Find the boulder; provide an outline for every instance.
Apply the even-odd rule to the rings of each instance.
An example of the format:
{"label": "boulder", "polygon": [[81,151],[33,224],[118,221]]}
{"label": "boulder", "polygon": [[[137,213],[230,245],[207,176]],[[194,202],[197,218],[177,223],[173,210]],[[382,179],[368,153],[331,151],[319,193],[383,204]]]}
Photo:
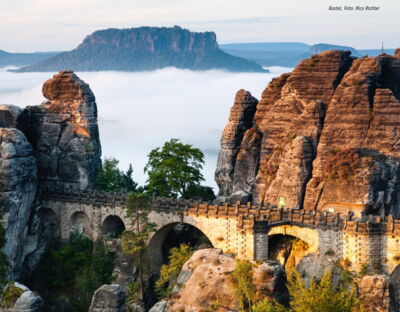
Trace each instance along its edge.
{"label": "boulder", "polygon": [[[228,311],[237,310],[238,306],[238,299],[233,286],[234,283],[232,274],[236,266],[236,261],[232,256],[223,254],[220,249],[203,249],[195,252],[189,260],[184,265],[178,277],[177,282],[164,308],[164,302],[159,302],[157,306],[153,307],[156,311],[208,311],[214,309],[222,311]],[[285,286],[286,278],[284,271],[280,266],[272,262],[254,266],[253,272],[253,281],[257,294],[260,298],[267,296],[274,298],[283,302],[287,302],[288,296],[287,290]]]}
{"label": "boulder", "polygon": [[16,282],[11,282],[5,286],[3,300],[1,305],[2,307],[1,311],[8,312],[41,312],[44,306],[44,302],[42,298],[36,293],[30,290],[25,286]]}
{"label": "boulder", "polygon": [[372,312],[388,312],[390,303],[389,288],[389,277],[384,275],[367,275],[362,278],[360,285],[361,296],[363,296],[363,302],[367,311]]}
{"label": "boulder", "polygon": [[166,307],[168,302],[165,298],[164,300],[162,300],[156,303],[149,311],[150,312],[162,312],[166,311]]}
{"label": "boulder", "polygon": [[25,291],[17,300],[15,303],[13,308],[8,311],[10,312],[41,312],[44,304],[43,300],[37,293],[30,291]]}
{"label": "boulder", "polygon": [[91,304],[88,312],[124,312],[126,311],[124,307],[125,301],[125,291],[123,287],[117,284],[113,284],[109,285],[104,285],[97,289],[93,296]]}

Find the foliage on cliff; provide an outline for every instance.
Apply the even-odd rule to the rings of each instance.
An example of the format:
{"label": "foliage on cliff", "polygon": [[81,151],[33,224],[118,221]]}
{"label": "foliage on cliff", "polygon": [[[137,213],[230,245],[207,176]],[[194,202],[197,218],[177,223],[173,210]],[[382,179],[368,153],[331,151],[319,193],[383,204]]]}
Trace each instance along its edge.
{"label": "foliage on cliff", "polygon": [[103,191],[110,192],[139,192],[143,191],[133,179],[132,177],[133,169],[131,164],[126,172],[121,171],[118,167],[119,161],[114,158],[105,158],[101,166],[98,171],[95,184],[97,188]]}
{"label": "foliage on cliff", "polygon": [[112,282],[112,273],[114,261],[114,255],[107,251],[106,248],[102,242],[93,242],[88,238],[78,234],[73,234],[68,241],[57,241],[46,251],[41,260],[33,286],[44,298],[47,303],[55,309],[62,311],[63,307],[68,307],[72,311],[87,311],[89,307],[94,291],[103,284],[107,284]]}
{"label": "foliage on cliff", "polygon": [[187,244],[182,244],[178,247],[172,248],[169,252],[169,260],[168,264],[162,265],[160,272],[160,276],[156,283],[156,291],[161,297],[165,297],[169,295],[173,288],[176,283],[179,274],[182,268],[186,261],[190,258],[193,253],[193,249]]}
{"label": "foliage on cliff", "polygon": [[291,296],[289,309],[283,306],[266,298],[256,303],[252,306],[252,312],[333,312],[364,312],[361,299],[357,293],[356,287],[347,283],[340,283],[337,287],[332,281],[332,273],[329,269],[324,273],[320,281],[311,280],[310,285],[306,286],[302,280],[300,275],[296,270],[292,270],[288,277],[288,288]]}
{"label": "foliage on cliff", "polygon": [[255,287],[253,283],[253,277],[252,272],[253,268],[253,264],[248,261],[244,261],[238,260],[236,264],[235,269],[232,274],[234,283],[233,286],[238,299],[240,311],[248,311],[255,302],[256,298],[256,292]]}

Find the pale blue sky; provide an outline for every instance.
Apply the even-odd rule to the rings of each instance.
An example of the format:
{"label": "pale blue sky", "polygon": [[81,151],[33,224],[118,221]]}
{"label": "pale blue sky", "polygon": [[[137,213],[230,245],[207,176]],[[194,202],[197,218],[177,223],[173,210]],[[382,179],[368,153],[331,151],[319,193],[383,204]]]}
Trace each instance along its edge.
{"label": "pale blue sky", "polygon": [[[69,0],[0,0],[0,49],[15,52],[67,50],[75,48],[85,36],[96,30],[113,27],[123,28],[142,26],[168,26],[179,25],[194,31],[214,30],[220,43],[241,42],[299,41],[311,44],[321,42],[348,45],[358,48],[380,48],[382,40],[388,48],[400,47],[400,1],[395,0],[225,0]],[[380,11],[360,12],[328,12],[329,5],[370,5],[380,6]]]}

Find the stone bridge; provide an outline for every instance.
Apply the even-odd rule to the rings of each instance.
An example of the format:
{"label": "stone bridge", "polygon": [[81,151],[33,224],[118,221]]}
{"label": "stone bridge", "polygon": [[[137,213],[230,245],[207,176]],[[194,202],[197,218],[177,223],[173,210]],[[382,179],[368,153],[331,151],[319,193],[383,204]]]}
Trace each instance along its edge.
{"label": "stone bridge", "polygon": [[[178,223],[188,224],[200,230],[209,240],[215,248],[220,248],[225,252],[236,254],[240,259],[257,260],[267,260],[269,237],[280,234],[289,235],[304,241],[310,246],[308,253],[317,253],[323,262],[347,258],[355,271],[368,264],[372,268],[378,268],[382,272],[390,274],[400,262],[400,220],[394,220],[390,217],[365,216],[361,218],[335,213],[272,207],[255,207],[250,204],[244,205],[212,205],[192,201],[161,198],[153,198],[151,204],[150,221],[158,225],[149,242],[155,269],[161,265],[162,257],[161,247],[169,230]],[[46,225],[55,227],[57,235],[64,239],[69,237],[71,231],[77,230],[94,239],[110,236],[131,226],[125,210],[126,194],[109,193],[90,191],[75,191],[67,189],[43,189],[39,197],[41,214]]]}

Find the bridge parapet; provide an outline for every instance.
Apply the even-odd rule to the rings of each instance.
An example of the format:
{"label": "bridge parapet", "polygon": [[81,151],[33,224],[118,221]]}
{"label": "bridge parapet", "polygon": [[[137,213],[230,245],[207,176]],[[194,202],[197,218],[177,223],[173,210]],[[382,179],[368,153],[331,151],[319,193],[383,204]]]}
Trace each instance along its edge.
{"label": "bridge parapet", "polygon": [[[372,216],[364,216],[360,218],[355,218],[352,214],[346,215],[324,211],[318,211],[304,210],[266,206],[253,206],[250,202],[245,205],[238,203],[232,205],[226,204],[220,205],[216,205],[208,203],[202,203],[198,200],[175,199],[171,198],[153,197],[151,201],[151,209],[155,211],[164,212],[180,212],[186,215],[205,216],[209,218],[230,218],[234,217],[238,220],[237,227],[241,230],[252,231],[256,222],[264,221],[268,221],[269,226],[273,226],[281,224],[289,224],[293,225],[317,228],[343,230],[347,232],[364,234],[381,233],[386,233],[389,235],[400,235],[400,220],[394,220],[391,216],[387,217]],[[107,206],[110,207],[124,207],[127,199],[128,193],[114,193],[91,190],[78,190],[66,187],[55,186],[51,188],[44,188],[39,191],[39,198],[42,200],[52,200],[71,203],[87,204],[95,208]]]}

